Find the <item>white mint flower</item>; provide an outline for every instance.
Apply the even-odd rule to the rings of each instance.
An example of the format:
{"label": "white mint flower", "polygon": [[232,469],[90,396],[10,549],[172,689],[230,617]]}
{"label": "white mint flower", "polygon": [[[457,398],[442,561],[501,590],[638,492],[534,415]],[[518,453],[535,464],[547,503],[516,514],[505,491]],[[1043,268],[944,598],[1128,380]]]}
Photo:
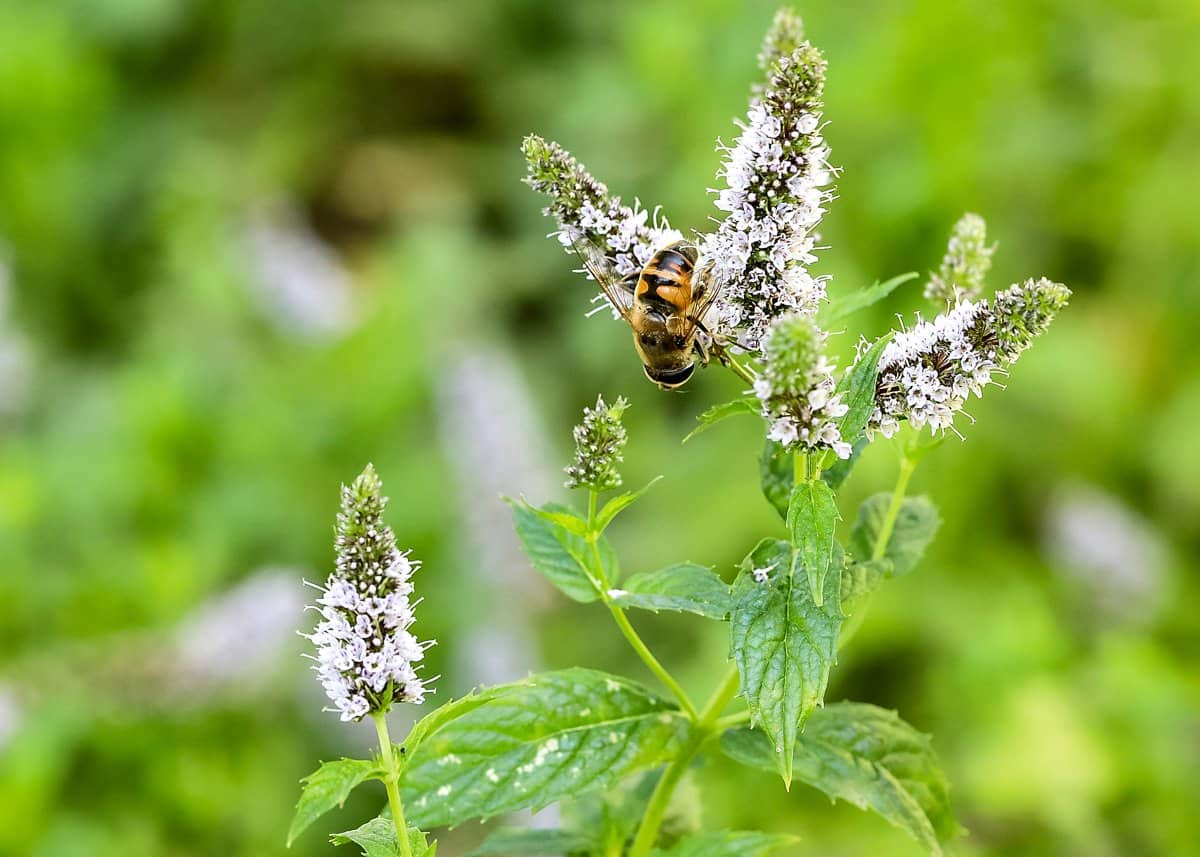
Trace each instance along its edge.
{"label": "white mint flower", "polygon": [[978,214],[966,213],[961,217],[952,230],[946,253],[937,272],[931,275],[924,292],[925,297],[940,305],[952,303],[959,297],[975,301],[982,295],[984,278],[991,266],[995,245],[987,245],[986,222]]}
{"label": "white mint flower", "polygon": [[752,99],[747,119],[734,146],[724,149],[727,157],[719,173],[727,186],[718,192],[716,206],[727,213],[714,234],[702,237],[701,251],[711,264],[715,281],[723,290],[709,318],[719,331],[740,333],[740,343],[750,350],[758,350],[772,320],[793,310],[811,315],[825,298],[825,281],[809,273],[808,267],[815,262],[816,228],[832,195],[828,148],[820,134],[822,101],[826,63],[819,50],[804,42],[783,56],[777,52],[799,36],[798,18],[777,19],[764,46],[763,62],[771,67],[768,86]]}
{"label": "white mint flower", "polygon": [[586,487],[597,492],[609,490],[620,486],[623,482],[616,466],[623,461],[623,449],[628,438],[621,419],[629,403],[621,396],[611,406],[606,404],[602,397],[598,396],[595,407],[584,409],[583,422],[574,427],[573,434],[576,446],[574,463],[566,468],[568,478],[565,484],[567,488]]}
{"label": "white mint flower", "polygon": [[322,618],[311,635],[306,635],[317,647],[315,671],[342,721],[358,720],[368,714],[387,710],[393,702],[422,702],[428,688],[415,672],[429,643],[420,643],[408,630],[414,620],[410,596],[413,590],[411,576],[420,566],[397,548],[393,531],[383,523],[382,515],[387,499],[381,495],[381,482],[370,464],[350,486],[342,486],[341,508],[336,525],[336,565],[315,605]]}
{"label": "white mint flower", "polygon": [[826,336],[808,316],[795,313],[774,320],[763,344],[764,368],[753,388],[762,405],[762,414],[769,422],[768,437],[784,446],[803,451],[832,450],[842,460],[851,456],[851,445],[843,439],[837,421],[849,411],[837,391],[833,374],[836,368],[824,354]]}
{"label": "white mint flower", "polygon": [[656,214],[652,221],[649,212],[636,203],[631,207],[622,203],[619,197],[609,195],[607,187],[593,178],[579,162],[557,143],[546,141],[534,134],[524,140],[522,148],[528,164],[526,183],[549,198],[550,203],[544,212],[557,220],[559,240],[570,253],[573,240],[581,239],[603,249],[605,258],[597,261],[611,266],[611,272],[622,278],[638,273],[659,247],[682,239],[682,235]]}
{"label": "white mint flower", "polygon": [[1071,296],[1066,287],[1043,278],[1015,285],[995,295],[991,302],[962,299],[948,311],[896,334],[881,355],[876,391],[876,405],[867,429],[890,437],[897,431],[901,420],[908,420],[917,430],[928,426],[932,434],[952,428],[955,414],[962,410],[970,394],[980,395],[995,373],[1006,370],[1046,327]]}

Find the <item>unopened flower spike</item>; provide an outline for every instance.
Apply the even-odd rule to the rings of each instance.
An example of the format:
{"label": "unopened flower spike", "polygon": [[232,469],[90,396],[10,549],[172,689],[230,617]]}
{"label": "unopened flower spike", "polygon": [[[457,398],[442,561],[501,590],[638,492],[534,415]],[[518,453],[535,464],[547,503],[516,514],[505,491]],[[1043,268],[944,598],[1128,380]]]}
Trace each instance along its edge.
{"label": "unopened flower spike", "polygon": [[586,487],[598,493],[619,487],[623,482],[617,467],[623,460],[623,451],[627,438],[626,431],[622,423],[622,417],[629,403],[621,396],[611,405],[606,404],[602,396],[598,396],[595,406],[584,410],[583,421],[574,428],[573,435],[576,446],[574,463],[565,469],[568,477],[565,484],[567,488]]}
{"label": "unopened flower spike", "polygon": [[[765,37],[758,58],[759,67],[769,77],[773,72],[776,64],[781,58],[791,55],[804,41],[804,30],[802,20],[790,7],[784,7],[777,11]],[[756,87],[756,92],[760,92],[764,88],[760,85]]]}
{"label": "unopened flower spike", "polygon": [[[752,98],[747,119],[735,144],[725,150],[727,156],[718,175],[727,186],[719,192],[715,205],[727,214],[714,233],[702,239],[702,252],[711,262],[714,279],[724,288],[710,318],[720,332],[737,332],[744,348],[758,350],[772,320],[791,311],[813,314],[825,297],[825,281],[810,274],[808,267],[815,262],[816,228],[832,195],[828,148],[820,132],[826,62],[818,50],[806,42],[770,63],[770,81],[762,93]],[[763,52],[768,61],[775,50],[799,34],[798,19],[782,18],[783,23],[773,28]]]}
{"label": "unopened flower spike", "polygon": [[851,445],[842,438],[837,422],[848,410],[837,392],[833,373],[837,369],[824,353],[827,336],[810,317],[794,313],[773,321],[764,343],[764,368],[755,385],[755,392],[762,404],[763,415],[770,423],[767,437],[792,449],[808,452],[830,448],[842,460],[851,456]]}
{"label": "unopened flower spike", "polygon": [[635,203],[633,207],[622,204],[620,197],[609,195],[607,187],[593,178],[579,162],[557,143],[546,141],[534,134],[524,140],[522,148],[528,164],[526,183],[549,198],[545,214],[555,217],[560,241],[569,252],[574,239],[581,238],[605,249],[608,261],[616,274],[623,277],[640,270],[660,246],[683,238],[680,232],[671,229],[668,222],[656,215],[652,220],[649,212]]}
{"label": "unopened flower spike", "polygon": [[411,577],[420,565],[397,548],[395,536],[382,517],[387,500],[381,493],[381,483],[373,467],[369,464],[350,486],[343,485],[335,532],[336,565],[315,605],[322,618],[309,638],[317,647],[315,670],[327,694],[343,721],[359,720],[366,715],[386,711],[393,702],[422,702],[428,688],[417,675],[416,668],[430,642],[420,643],[408,630],[414,621]]}
{"label": "unopened flower spike", "polygon": [[955,414],[962,410],[970,394],[980,395],[995,373],[1005,371],[1047,326],[1068,300],[1071,292],[1064,286],[1044,278],[1017,284],[995,295],[991,302],[962,299],[952,308],[929,322],[921,321],[910,329],[897,333],[885,348],[879,364],[875,406],[867,429],[891,438],[902,420],[908,420],[917,430],[928,426],[932,433],[952,429]]}
{"label": "unopened flower spike", "polygon": [[959,297],[975,301],[981,296],[985,277],[991,266],[995,245],[987,244],[986,225],[984,219],[977,214],[965,213],[953,227],[945,255],[937,272],[932,274],[925,288],[925,297],[941,306],[952,303]]}

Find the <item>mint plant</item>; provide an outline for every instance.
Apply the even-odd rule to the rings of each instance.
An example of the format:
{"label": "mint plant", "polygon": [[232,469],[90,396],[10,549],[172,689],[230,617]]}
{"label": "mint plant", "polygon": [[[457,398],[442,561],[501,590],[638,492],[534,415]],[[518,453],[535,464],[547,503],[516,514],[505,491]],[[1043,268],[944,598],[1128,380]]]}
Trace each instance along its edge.
{"label": "mint plant", "polygon": [[[824,278],[811,274],[819,220],[832,196],[828,149],[820,134],[825,61],[804,38],[799,18],[785,10],[776,16],[759,57],[768,81],[753,92],[747,122],[726,155],[717,205],[726,214],[713,233],[695,237],[701,260],[721,291],[704,320],[705,334],[725,349],[725,365],[751,386],[744,394],[699,416],[699,432],[733,415],[757,415],[765,427],[757,477],[782,526],[747,550],[731,581],[712,567],[686,561],[625,577],[607,528],[653,485],[621,492],[625,399],[597,399],[574,429],[575,453],[565,484],[580,497],[577,506],[510,499],[514,527],[533,567],[569,599],[604,608],[654,681],[649,683],[580,666],[480,690],[432,710],[394,747],[384,719],[393,702],[421,701],[426,689],[414,670],[424,648],[410,633],[411,564],[383,522],[379,481],[370,468],[343,493],[336,569],[318,602],[317,672],[342,719],[375,718],[381,747],[376,759],[329,761],[305,781],[290,839],[368,780],[383,781],[388,801],[379,817],[333,838],[375,855],[433,855],[425,830],[558,803],[563,821],[560,829],[499,829],[474,854],[609,857],[726,857],[767,854],[791,846],[793,837],[756,831],[704,831],[670,822],[672,803],[698,756],[719,753],[792,786],[798,782],[877,814],[936,856],[959,830],[931,739],[891,711],[863,702],[824,703],[830,674],[877,589],[916,568],[941,521],[931,500],[907,495],[913,471],[956,427],[966,404],[1008,371],[1068,300],[1069,290],[1046,279],[1030,279],[983,298],[992,252],[982,218],[969,214],[955,227],[943,263],[927,282],[924,294],[943,311],[874,341],[860,340],[853,361],[842,371],[828,352],[831,331],[913,278],[909,273],[831,301]],[[561,147],[532,136],[524,142],[532,187],[548,195],[564,248],[576,248],[581,237],[605,253],[591,262],[627,278],[679,233],[638,206],[625,206]],[[693,699],[636,630],[637,613],[666,610],[727,624],[730,652],[706,698]],[[838,494],[864,448],[874,442],[890,444],[898,458],[895,484],[849,513]]]}

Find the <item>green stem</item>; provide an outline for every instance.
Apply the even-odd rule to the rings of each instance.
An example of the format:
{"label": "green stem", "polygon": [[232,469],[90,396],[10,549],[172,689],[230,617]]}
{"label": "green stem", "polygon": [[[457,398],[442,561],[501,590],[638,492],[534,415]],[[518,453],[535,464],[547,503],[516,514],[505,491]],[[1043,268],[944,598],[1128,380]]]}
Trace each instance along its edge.
{"label": "green stem", "polygon": [[916,461],[907,457],[902,457],[900,464],[900,468],[896,484],[887,510],[879,531],[871,559],[876,560],[883,558],[894,529],[906,492],[908,483],[916,466]]}
{"label": "green stem", "polygon": [[799,452],[795,452],[793,456],[793,469],[794,483],[798,484],[807,480],[808,476],[808,457],[807,453]]}
{"label": "green stem", "polygon": [[745,367],[727,350],[722,350],[721,362],[725,365],[739,377],[746,382],[752,385],[756,382],[755,376]]}
{"label": "green stem", "polygon": [[739,674],[736,666],[731,665],[721,683],[715,690],[694,722],[689,739],[678,755],[666,768],[651,797],[629,853],[629,857],[644,857],[654,846],[666,811],[674,791],[695,756],[707,740],[719,731],[719,714],[737,693],[739,686]]}
{"label": "green stem", "polygon": [[697,715],[696,708],[683,688],[654,655],[635,630],[621,607],[613,603],[608,593],[610,586],[598,548],[598,540],[600,533],[594,527],[597,492],[593,490],[589,492],[589,509],[587,525],[590,548],[598,579],[601,585],[600,596],[612,615],[618,627],[631,646],[645,664],[676,698],[685,712],[694,720]]}
{"label": "green stem", "polygon": [[384,712],[377,712],[372,715],[375,723],[385,775],[384,781],[399,846],[403,857],[413,857],[401,800],[398,789],[399,768],[389,735]]}

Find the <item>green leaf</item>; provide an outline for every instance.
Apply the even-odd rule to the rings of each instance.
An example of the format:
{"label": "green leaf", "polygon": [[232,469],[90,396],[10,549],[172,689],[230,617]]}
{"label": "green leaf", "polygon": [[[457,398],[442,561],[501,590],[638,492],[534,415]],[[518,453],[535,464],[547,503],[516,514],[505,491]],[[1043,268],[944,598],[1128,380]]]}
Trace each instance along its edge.
{"label": "green leaf", "polygon": [[[872,705],[846,702],[829,705],[812,715],[797,747],[795,777],[836,799],[841,798],[863,809],[870,809],[917,840],[933,856],[942,854],[940,844],[960,832],[951,810],[947,783],[927,735],[918,732],[892,712]],[[723,734],[720,748],[734,760],[771,772],[774,768],[774,756],[769,740],[759,730],[741,729]]]}
{"label": "green leaf", "polygon": [[758,399],[752,396],[748,396],[713,406],[705,411],[697,418],[699,425],[683,439],[684,443],[716,424],[730,417],[745,414],[761,415],[761,405]]}
{"label": "green leaf", "polygon": [[851,617],[857,615],[869,595],[878,588],[884,579],[892,575],[892,561],[885,559],[851,563],[844,568],[842,575],[841,603],[844,616]]}
{"label": "green leaf", "polygon": [[528,508],[541,518],[550,523],[558,526],[578,536],[586,537],[588,532],[587,523],[572,511],[552,511],[549,507],[544,509],[526,503]]}
{"label": "green leaf", "polygon": [[726,619],[730,608],[730,588],[711,568],[692,563],[681,563],[655,571],[632,575],[619,590],[610,590],[609,594],[615,604],[625,607],[635,607],[657,612],[663,610],[687,612],[719,620]]}
{"label": "green leaf", "polygon": [[655,857],[763,857],[772,852],[799,842],[798,838],[790,835],[755,832],[724,831],[697,834],[679,842],[666,851],[657,850],[651,853]]}
{"label": "green leaf", "polygon": [[609,500],[596,516],[595,526],[597,531],[603,532],[615,517],[623,510],[642,496],[663,477],[658,476],[641,489],[635,492],[625,492]]}
{"label": "green leaf", "polygon": [[[593,581],[589,563],[590,548],[585,539],[546,517],[542,513],[571,513],[568,508],[549,503],[541,509],[536,509],[523,501],[508,500],[512,508],[515,530],[533,566],[566,595],[576,601],[586,603],[596,600],[599,596],[598,584]],[[601,548],[608,548],[605,542]]]}
{"label": "green leaf", "polygon": [[796,484],[792,492],[786,521],[796,553],[795,559],[806,571],[813,601],[818,608],[823,605],[823,592],[825,579],[829,571],[833,552],[835,527],[840,518],[832,488],[822,480],[807,480]]}
{"label": "green leaf", "polygon": [[[391,818],[379,815],[355,829],[331,835],[330,840],[335,845],[356,844],[363,849],[365,857],[400,857],[402,852],[397,841],[395,826]],[[426,835],[418,829],[410,827],[408,831],[409,843],[413,853],[422,857],[432,857],[436,850],[436,843],[432,846],[428,845]]]}
{"label": "green leaf", "polygon": [[471,818],[486,817],[527,807],[537,808],[587,789],[609,787],[635,770],[652,767],[672,757],[688,731],[688,719],[670,703],[630,680],[591,670],[577,668],[533,676],[524,681],[484,691],[481,702],[424,737],[415,751],[407,756],[400,783],[409,820],[423,827],[457,824]]}
{"label": "green leaf", "polygon": [[[904,498],[883,556],[892,561],[894,575],[900,576],[909,573],[919,561],[940,526],[941,520],[936,508],[926,496]],[[860,507],[850,538],[850,551],[854,557],[866,559],[872,557],[891,499],[889,492],[870,496]]]}
{"label": "green leaf", "polygon": [[890,336],[885,336],[876,340],[840,380],[837,390],[848,409],[839,422],[839,428],[844,441],[854,445],[863,434],[875,406],[876,383],[878,376],[878,364]]}
{"label": "green leaf", "polygon": [[761,486],[762,493],[779,514],[781,519],[786,520],[788,508],[794,483],[794,455],[780,444],[767,438],[759,461]]}
{"label": "green leaf", "polygon": [[596,843],[579,833],[555,829],[502,829],[494,832],[477,848],[469,853],[468,857],[554,857],[572,852],[585,851],[595,847]]}
{"label": "green leaf", "polygon": [[820,311],[820,325],[826,328],[850,315],[876,303],[886,297],[899,286],[917,278],[917,272],[906,272],[883,282],[876,281],[873,285],[832,299]]}
{"label": "green leaf", "polygon": [[316,771],[304,778],[302,791],[287,836],[287,843],[289,847],[299,834],[318,818],[330,810],[341,807],[354,788],[367,779],[380,777],[381,772],[376,763],[368,760],[342,759],[335,761],[323,763]]}
{"label": "green leaf", "polygon": [[[732,652],[740,673],[742,690],[754,718],[768,734],[775,748],[776,769],[790,786],[793,754],[798,731],[815,708],[821,704],[834,658],[842,616],[840,609],[840,576],[832,576],[823,608],[814,603],[807,581],[794,572],[794,551],[789,543],[770,539],[762,541],[745,560],[734,586],[730,624]],[[754,570],[766,570],[766,582],[757,582]]]}
{"label": "green leaf", "polygon": [[[863,451],[870,444],[865,437],[861,437],[853,444],[850,457],[846,459],[834,458],[833,463],[822,471],[821,478],[835,491],[842,485],[849,476]],[[832,458],[832,452],[828,455]]]}

